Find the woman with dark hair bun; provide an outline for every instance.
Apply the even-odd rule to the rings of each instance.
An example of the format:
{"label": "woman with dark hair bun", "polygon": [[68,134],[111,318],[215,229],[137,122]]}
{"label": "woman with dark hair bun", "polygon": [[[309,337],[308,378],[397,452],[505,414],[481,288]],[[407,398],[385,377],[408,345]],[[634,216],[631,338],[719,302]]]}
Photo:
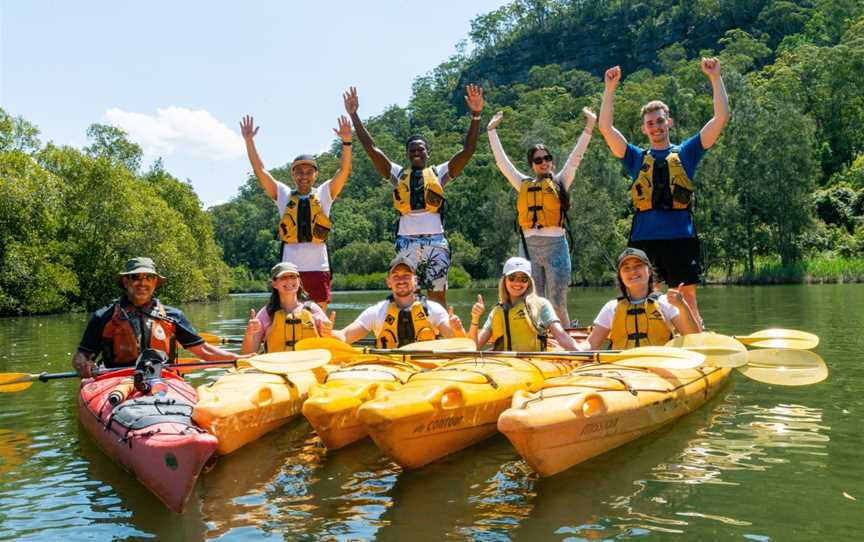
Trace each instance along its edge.
{"label": "woman with dark hair bun", "polygon": [[527,162],[533,173],[531,178],[520,172],[510,161],[503,149],[496,130],[503,118],[503,111],[497,112],[488,124],[487,130],[491,146],[498,168],[518,193],[517,204],[517,219],[521,239],[519,249],[521,255],[531,261],[532,273],[539,295],[550,300],[559,318],[566,327],[570,322],[567,306],[567,290],[571,277],[570,247],[567,240],[565,227],[569,205],[568,191],[591,137],[596,118],[595,114],[587,107],[582,110],[586,120],[586,126],[559,173],[554,173],[554,158],[548,147],[542,144],[534,144],[527,150]]}

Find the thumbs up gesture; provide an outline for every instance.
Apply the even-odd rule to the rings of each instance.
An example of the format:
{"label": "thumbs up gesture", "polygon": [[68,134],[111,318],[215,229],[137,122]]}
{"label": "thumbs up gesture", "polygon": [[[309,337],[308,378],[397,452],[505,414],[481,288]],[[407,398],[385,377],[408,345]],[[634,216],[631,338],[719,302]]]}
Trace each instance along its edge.
{"label": "thumbs up gesture", "polygon": [[478,326],[480,319],[485,311],[485,306],[483,298],[481,294],[477,294],[477,299],[475,303],[472,307],[471,316],[472,314],[472,324],[477,323]]}
{"label": "thumbs up gesture", "polygon": [[332,336],[332,332],[334,328],[336,317],[336,312],[331,310],[329,317],[325,320],[321,322],[321,326],[320,333],[322,337],[327,337]]}
{"label": "thumbs up gesture", "polygon": [[260,320],[258,319],[256,311],[254,309],[250,309],[250,314],[248,324],[247,322],[246,334],[251,336],[255,336],[259,334],[262,330],[262,325]]}
{"label": "thumbs up gesture", "polygon": [[466,332],[464,328],[460,318],[453,312],[453,308],[451,305],[448,309],[448,318],[450,326],[454,333],[454,336],[459,337],[465,336]]}

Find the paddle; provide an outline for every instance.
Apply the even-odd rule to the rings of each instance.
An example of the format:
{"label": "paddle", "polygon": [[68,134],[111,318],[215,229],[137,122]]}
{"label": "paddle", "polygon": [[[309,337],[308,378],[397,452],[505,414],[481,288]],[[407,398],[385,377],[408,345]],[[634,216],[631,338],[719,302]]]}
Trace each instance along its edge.
{"label": "paddle", "polygon": [[767,349],[747,351],[748,364],[737,369],[747,377],[757,381],[771,384],[789,386],[799,386],[812,384],[820,382],[828,377],[828,369],[823,359],[815,353],[803,350],[779,349]]}
{"label": "paddle", "polygon": [[[329,351],[319,349],[300,352],[281,352],[262,355],[236,361],[232,360],[226,361],[219,360],[205,361],[198,363],[187,363],[164,365],[165,369],[180,369],[201,368],[221,366],[248,365],[260,371],[275,374],[286,374],[314,369],[323,366],[331,360]],[[0,393],[8,393],[22,391],[28,388],[36,381],[45,382],[52,380],[79,377],[76,372],[66,372],[62,373],[42,373],[38,374],[18,373],[0,373]],[[98,376],[131,368],[123,367],[98,371],[94,374]]]}
{"label": "paddle", "polygon": [[718,367],[739,367],[747,364],[747,351],[745,346],[731,337],[710,332],[704,332],[679,336],[666,343],[666,347],[675,347],[704,354],[706,365]]}
{"label": "paddle", "polygon": [[422,351],[431,351],[447,353],[451,353],[459,351],[472,350],[476,348],[474,341],[468,338],[460,338],[442,339],[408,344],[398,349],[382,349],[356,348],[340,340],[331,337],[305,338],[295,345],[296,351],[306,351],[310,349],[326,349],[331,353],[333,362],[343,363],[351,360],[355,357],[361,355],[386,355],[413,356],[417,349],[425,349]]}
{"label": "paddle", "polygon": [[762,348],[796,349],[805,350],[809,350],[816,347],[819,343],[819,337],[811,333],[795,330],[778,328],[761,330],[745,336],[733,336],[734,339],[745,345]]}
{"label": "paddle", "polygon": [[205,340],[205,342],[212,344],[243,344],[243,339],[234,338],[228,337],[224,337],[209,333],[203,332],[198,332],[198,335]]}

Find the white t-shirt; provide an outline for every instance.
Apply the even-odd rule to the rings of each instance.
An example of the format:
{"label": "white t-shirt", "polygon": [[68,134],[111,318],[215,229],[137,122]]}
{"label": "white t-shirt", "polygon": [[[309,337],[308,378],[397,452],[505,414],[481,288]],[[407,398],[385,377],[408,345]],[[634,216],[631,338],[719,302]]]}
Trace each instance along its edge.
{"label": "white t-shirt", "polygon": [[[521,173],[511,162],[505,152],[495,129],[488,131],[490,146],[499,169],[514,189],[519,192],[524,179],[533,177]],[[554,175],[554,179],[562,184],[565,190],[569,190],[578,167],[583,157],[591,138],[591,134],[583,131],[580,135],[574,148],[568,157],[561,171]],[[563,227],[545,227],[523,230],[523,234],[526,238],[535,236],[556,237],[565,236],[565,231]]]}
{"label": "white t-shirt", "polygon": [[[318,243],[305,242],[301,243],[283,243],[282,261],[292,262],[297,266],[299,271],[329,271],[326,243]],[[316,196],[324,214],[329,217],[333,200],[330,191],[330,185],[331,179],[311,189],[310,193]],[[276,181],[277,191],[276,203],[279,210],[280,219],[284,214],[293,190],[283,183]],[[299,196],[302,198],[307,196]]]}
{"label": "white t-shirt", "polygon": [[[440,213],[430,212],[423,210],[411,210],[409,214],[400,217],[398,235],[424,235],[443,234],[443,226]],[[435,166],[439,181],[443,188],[448,180],[450,180],[449,171],[449,160],[448,162]],[[391,177],[390,181],[394,188],[398,185],[399,180],[405,168],[395,163],[391,162]]]}
{"label": "white t-shirt", "polygon": [[[384,326],[384,322],[387,315],[387,309],[390,301],[385,299],[377,304],[367,308],[358,316],[355,322],[368,331],[373,333],[376,337],[380,334]],[[429,312],[428,319],[431,325],[437,330],[440,326],[448,321],[448,313],[441,305],[431,300],[426,300]]]}
{"label": "white t-shirt", "polygon": [[[611,330],[613,324],[614,316],[618,301],[616,298],[606,303],[600,311],[594,321],[594,325],[603,327],[607,329]],[[679,315],[679,310],[668,302],[667,297],[664,293],[657,300],[660,310],[665,322],[672,332],[674,327],[672,320]]]}

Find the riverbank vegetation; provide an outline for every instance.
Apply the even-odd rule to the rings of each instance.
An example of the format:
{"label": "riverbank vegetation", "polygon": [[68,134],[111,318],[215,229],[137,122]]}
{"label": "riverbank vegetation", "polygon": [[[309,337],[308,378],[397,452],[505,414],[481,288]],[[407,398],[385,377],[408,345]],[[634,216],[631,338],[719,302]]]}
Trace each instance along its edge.
{"label": "riverbank vegetation", "polygon": [[[718,143],[705,155],[697,174],[696,223],[700,234],[705,277],[712,282],[864,281],[864,4],[854,0],[756,0],[749,2],[702,0],[672,4],[658,0],[517,0],[473,20],[468,42],[460,44],[457,53],[414,82],[410,102],[366,119],[377,144],[392,158],[403,157],[405,137],[418,131],[429,139],[433,164],[448,159],[461,147],[469,120],[462,98],[467,81],[483,84],[487,101],[482,123],[499,109],[506,113],[498,133],[507,152],[524,172],[530,168],[520,160],[529,144],[544,141],[561,163],[585,125],[579,110],[587,105],[599,110],[604,69],[619,63],[624,73],[615,104],[615,124],[631,142],[646,144],[639,130],[639,106],[655,97],[668,102],[674,119],[673,142],[695,134],[712,114],[711,87],[697,65],[700,56],[719,55],[733,115]],[[114,295],[112,275],[129,253],[152,255],[172,278],[165,293],[172,300],[191,300],[221,295],[233,284],[240,290],[259,289],[275,259],[277,212],[254,178],[246,179],[233,200],[204,212],[189,185],[171,177],[158,163],[141,173],[139,149],[114,128],[96,125],[90,130],[91,145],[83,150],[40,144],[34,126],[4,113],[0,117],[0,314],[53,311],[92,306]],[[484,133],[475,154],[461,176],[446,188],[445,226],[454,251],[450,285],[493,282],[504,259],[516,252],[515,194],[496,167]],[[596,130],[571,190],[569,220],[573,241],[573,283],[609,283],[613,258],[625,244],[633,212],[623,171]],[[352,175],[331,213],[335,228],[328,242],[336,289],[366,288],[383,284],[380,274],[393,254],[394,220],[390,192],[362,150],[355,153]],[[319,155],[322,180],[336,172],[341,146],[335,141],[330,151]],[[270,170],[278,179],[291,183],[288,164]]]}

